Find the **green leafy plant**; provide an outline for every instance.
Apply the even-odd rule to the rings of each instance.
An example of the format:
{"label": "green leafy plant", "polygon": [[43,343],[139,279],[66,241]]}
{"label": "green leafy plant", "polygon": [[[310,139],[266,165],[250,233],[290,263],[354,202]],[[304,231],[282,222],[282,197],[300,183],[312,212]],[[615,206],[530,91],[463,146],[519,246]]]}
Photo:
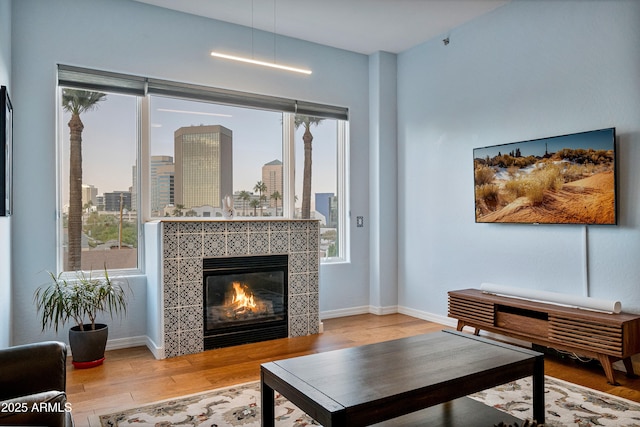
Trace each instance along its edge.
{"label": "green leafy plant", "polygon": [[42,330],[52,326],[57,333],[60,326],[71,319],[83,331],[89,324],[92,331],[96,329],[96,318],[99,313],[106,313],[112,318],[117,315],[125,314],[127,307],[127,290],[110,279],[105,267],[104,277],[92,277],[92,274],[81,271],[76,272],[76,277],[72,280],[68,280],[62,277],[62,273],[57,276],[50,272],[52,282],[47,285],[39,287],[35,292],[34,297],[37,309],[41,316]]}

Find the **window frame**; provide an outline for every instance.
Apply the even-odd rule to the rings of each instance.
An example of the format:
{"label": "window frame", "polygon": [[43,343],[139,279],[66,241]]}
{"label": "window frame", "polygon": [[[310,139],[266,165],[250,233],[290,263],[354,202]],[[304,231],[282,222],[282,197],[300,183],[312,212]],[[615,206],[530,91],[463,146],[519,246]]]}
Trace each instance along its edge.
{"label": "window frame", "polygon": [[[349,176],[348,172],[350,152],[349,135],[349,112],[348,108],[270,96],[131,75],[58,64],[57,94],[59,106],[56,110],[57,122],[61,128],[61,99],[63,87],[133,95],[137,96],[137,183],[138,267],[134,269],[115,269],[119,274],[126,275],[140,274],[145,271],[144,260],[144,223],[159,219],[151,216],[150,157],[151,138],[150,125],[150,95],[155,95],[197,101],[211,102],[241,107],[264,109],[283,113],[283,164],[290,165],[283,170],[283,193],[290,195],[282,207],[282,217],[263,217],[266,221],[276,219],[293,219],[295,211],[294,187],[295,179],[295,135],[294,119],[296,114],[335,119],[338,124],[338,151],[336,161],[338,204],[338,256],[322,258],[323,263],[350,262],[349,201]],[[63,156],[62,129],[58,128],[58,137],[56,189],[58,203],[57,226],[58,271],[68,275],[74,272],[64,272],[63,257],[64,246],[62,220],[62,162]]]}

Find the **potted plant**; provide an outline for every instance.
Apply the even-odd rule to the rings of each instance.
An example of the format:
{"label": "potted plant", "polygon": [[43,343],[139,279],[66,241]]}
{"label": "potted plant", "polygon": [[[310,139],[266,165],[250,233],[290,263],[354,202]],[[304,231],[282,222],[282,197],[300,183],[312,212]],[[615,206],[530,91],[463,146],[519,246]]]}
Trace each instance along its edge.
{"label": "potted plant", "polygon": [[71,349],[74,368],[89,368],[102,364],[108,335],[108,325],[96,322],[98,313],[107,313],[113,320],[114,316],[126,313],[127,303],[127,293],[121,285],[111,280],[105,268],[103,277],[95,277],[82,271],[76,272],[76,277],[72,280],[63,279],[62,274],[57,276],[49,272],[52,282],[37,289],[34,296],[38,312],[41,314],[42,330],[52,326],[57,333],[60,326],[71,319],[75,324],[69,331],[69,342]]}

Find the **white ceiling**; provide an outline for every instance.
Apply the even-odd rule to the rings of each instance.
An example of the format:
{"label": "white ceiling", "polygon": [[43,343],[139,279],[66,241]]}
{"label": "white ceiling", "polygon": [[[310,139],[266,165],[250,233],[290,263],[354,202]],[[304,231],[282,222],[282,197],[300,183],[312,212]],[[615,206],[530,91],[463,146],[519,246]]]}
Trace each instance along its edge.
{"label": "white ceiling", "polygon": [[435,37],[444,35],[453,28],[505,4],[511,0],[135,0],[140,2],[245,26],[368,55],[378,51],[398,53]]}

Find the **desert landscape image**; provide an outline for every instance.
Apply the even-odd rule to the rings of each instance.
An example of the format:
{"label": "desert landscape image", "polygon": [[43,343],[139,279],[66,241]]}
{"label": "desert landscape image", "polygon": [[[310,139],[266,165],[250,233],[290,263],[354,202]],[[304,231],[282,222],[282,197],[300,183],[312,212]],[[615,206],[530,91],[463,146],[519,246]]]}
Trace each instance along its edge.
{"label": "desert landscape image", "polygon": [[614,130],[609,128],[601,130],[544,139],[474,149],[475,212],[476,222],[494,223],[585,224],[616,224]]}

